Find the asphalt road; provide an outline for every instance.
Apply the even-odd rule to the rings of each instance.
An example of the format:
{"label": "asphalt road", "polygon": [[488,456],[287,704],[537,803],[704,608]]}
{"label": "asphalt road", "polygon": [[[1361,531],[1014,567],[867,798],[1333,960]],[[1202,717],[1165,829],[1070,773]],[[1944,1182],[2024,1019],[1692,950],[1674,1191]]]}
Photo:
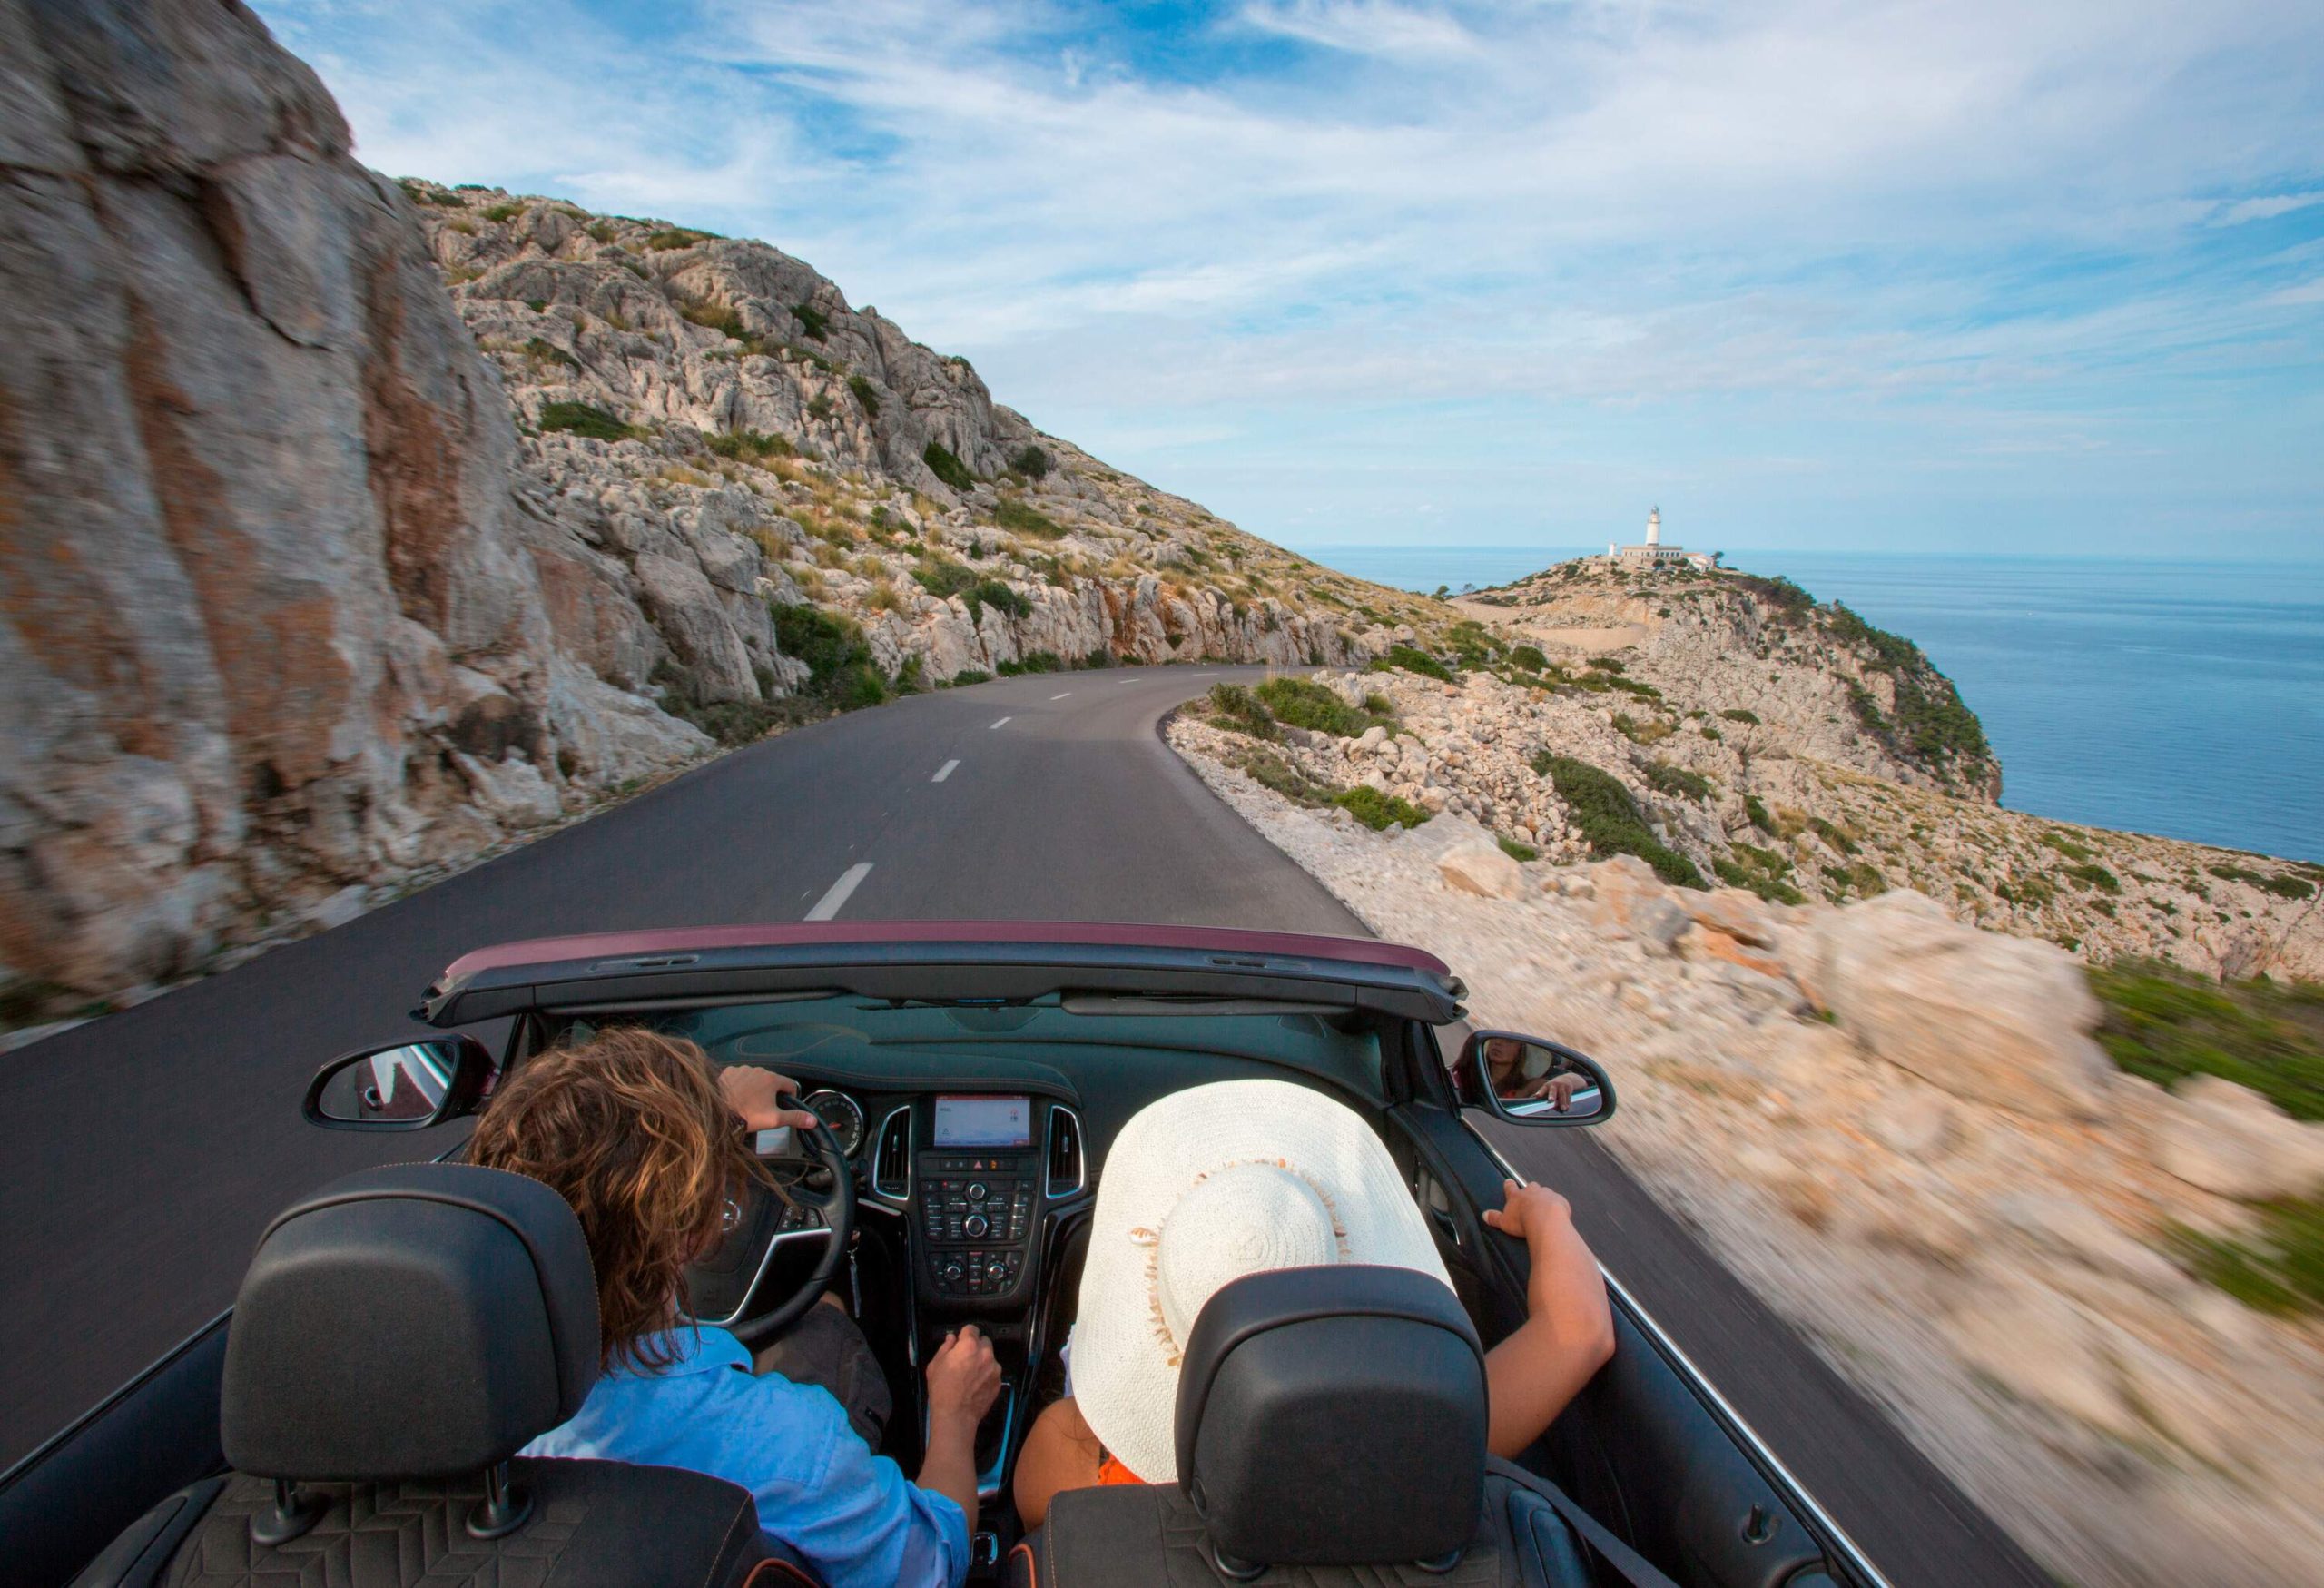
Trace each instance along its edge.
{"label": "asphalt road", "polygon": [[[1257,671],[1173,667],[1030,676],[933,694],[815,725],[727,756],[625,804],[331,932],[0,1059],[0,1467],[13,1462],[226,1307],[263,1221],[298,1191],[352,1168],[445,1150],[454,1135],[373,1138],[308,1129],[296,1110],[306,1080],[325,1058],[412,1029],[407,1011],[436,972],[461,952],[499,941],[572,932],[798,920],[818,910],[849,920],[958,918],[1125,920],[1363,934],[1361,922],[1211,795],[1156,737],[1158,716],[1211,682]],[[1896,1585],[2047,1583],[2045,1577],[1580,1131],[1498,1131],[1515,1166],[1569,1192],[1592,1248]]]}

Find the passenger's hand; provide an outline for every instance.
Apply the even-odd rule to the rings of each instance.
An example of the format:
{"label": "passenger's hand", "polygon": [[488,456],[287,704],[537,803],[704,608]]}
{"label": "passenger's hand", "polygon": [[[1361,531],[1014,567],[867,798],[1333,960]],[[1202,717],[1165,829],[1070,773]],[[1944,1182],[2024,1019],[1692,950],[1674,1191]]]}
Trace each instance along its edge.
{"label": "passenger's hand", "polygon": [[1561,1194],[1537,1183],[1521,1184],[1512,1179],[1504,1182],[1504,1208],[1488,1210],[1482,1216],[1491,1228],[1515,1238],[1531,1239],[1571,1224],[1571,1205]]}
{"label": "passenger's hand", "polygon": [[972,1324],[948,1336],[929,1362],[926,1374],[931,1423],[948,1416],[960,1418],[972,1429],[994,1403],[1001,1388],[1001,1376],[991,1344]]}
{"label": "passenger's hand", "polygon": [[721,1070],[719,1080],[726,1100],[750,1129],[753,1131],[786,1126],[811,1129],[820,1121],[810,1110],[780,1108],[776,1099],[786,1093],[796,1094],[798,1085],[789,1078],[756,1066],[734,1066]]}
{"label": "passenger's hand", "polygon": [[1562,1114],[1570,1111],[1572,1098],[1584,1085],[1584,1077],[1568,1070],[1551,1077],[1546,1083],[1546,1093],[1551,1100],[1554,1111]]}

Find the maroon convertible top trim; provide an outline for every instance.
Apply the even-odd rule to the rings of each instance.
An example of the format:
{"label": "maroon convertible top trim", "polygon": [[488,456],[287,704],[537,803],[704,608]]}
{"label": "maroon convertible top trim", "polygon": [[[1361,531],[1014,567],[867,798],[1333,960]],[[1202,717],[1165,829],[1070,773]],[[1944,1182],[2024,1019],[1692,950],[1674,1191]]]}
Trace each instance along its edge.
{"label": "maroon convertible top trim", "polygon": [[1222,928],[1098,922],[940,921],[763,924],[584,934],[517,942],[470,952],[449,965],[439,984],[448,986],[481,972],[586,960],[617,959],[712,950],[814,945],[948,942],[1110,945],[1300,958],[1404,968],[1449,977],[1450,968],[1434,956],[1416,948],[1374,940]]}

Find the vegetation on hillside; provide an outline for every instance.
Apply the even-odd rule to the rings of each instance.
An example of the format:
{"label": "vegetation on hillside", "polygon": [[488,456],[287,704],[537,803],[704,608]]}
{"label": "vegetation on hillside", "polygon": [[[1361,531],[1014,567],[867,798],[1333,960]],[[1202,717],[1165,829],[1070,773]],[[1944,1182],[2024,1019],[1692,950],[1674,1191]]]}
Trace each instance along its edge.
{"label": "vegetation on hillside", "polygon": [[2217,984],[2184,970],[2152,961],[2092,968],[2090,981],[2105,1011],[2098,1039],[2120,1068],[2168,1086],[2195,1074],[2218,1075],[2261,1093],[2298,1119],[2324,1120],[2324,984],[2254,980]]}
{"label": "vegetation on hillside", "polygon": [[1628,853],[1645,861],[1665,882],[1699,890],[1708,886],[1693,861],[1656,839],[1629,790],[1613,775],[1592,764],[1542,750],[1531,763],[1536,774],[1548,777],[1594,853],[1601,858]]}

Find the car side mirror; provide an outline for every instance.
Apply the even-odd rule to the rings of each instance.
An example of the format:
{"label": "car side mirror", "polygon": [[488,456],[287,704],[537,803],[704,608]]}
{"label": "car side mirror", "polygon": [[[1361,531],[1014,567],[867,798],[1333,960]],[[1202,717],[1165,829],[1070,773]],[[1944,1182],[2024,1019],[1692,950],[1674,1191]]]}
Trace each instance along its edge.
{"label": "car side mirror", "polygon": [[333,1060],[317,1072],[306,1093],[302,1109],[309,1122],[330,1129],[405,1130],[422,1129],[472,1111],[489,1095],[499,1066],[488,1049],[473,1036],[461,1033],[415,1039],[359,1050]]}
{"label": "car side mirror", "polygon": [[1615,1107],[1615,1092],[1602,1065],[1572,1050],[1537,1037],[1501,1031],[1478,1031],[1468,1038],[1454,1066],[1454,1080],[1463,1106],[1484,1108],[1504,1121],[1530,1125],[1597,1125],[1610,1118]]}

